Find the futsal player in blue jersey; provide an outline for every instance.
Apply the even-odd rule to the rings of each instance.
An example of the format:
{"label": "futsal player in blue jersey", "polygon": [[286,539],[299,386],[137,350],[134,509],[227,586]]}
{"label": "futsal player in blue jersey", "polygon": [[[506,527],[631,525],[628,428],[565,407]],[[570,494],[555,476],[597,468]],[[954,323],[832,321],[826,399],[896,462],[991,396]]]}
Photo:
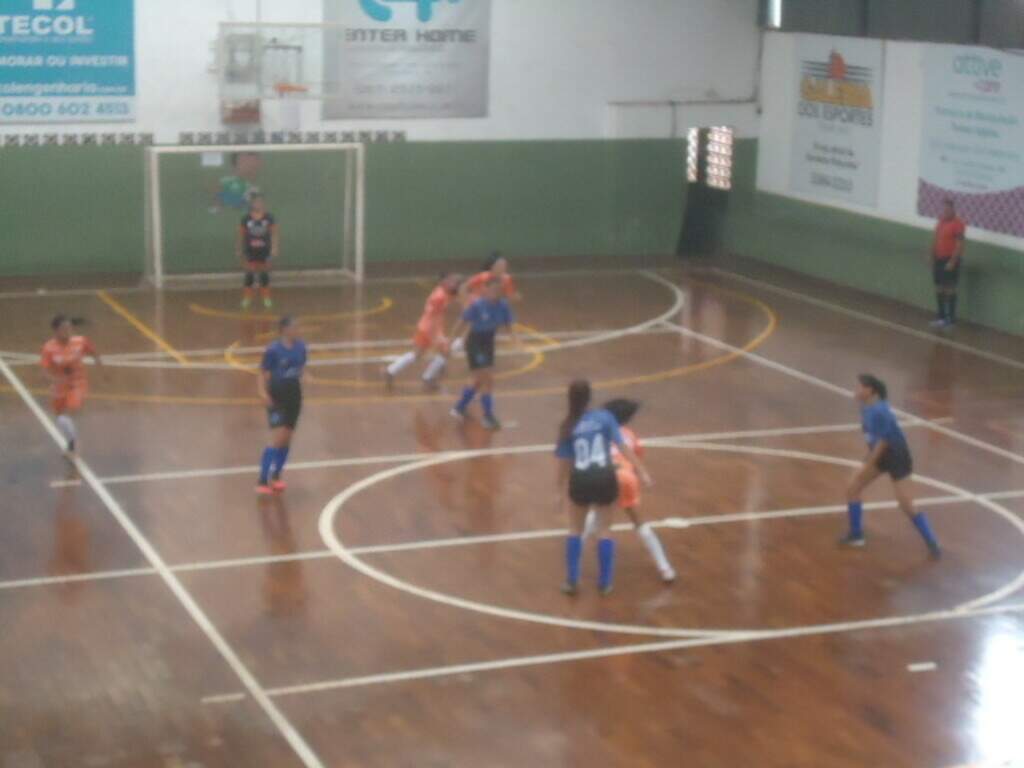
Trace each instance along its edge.
{"label": "futsal player in blue jersey", "polygon": [[913,468],[912,458],[906,438],[888,404],[886,384],[873,375],[861,374],[854,396],[861,405],[862,425],[869,451],[864,463],[850,482],[847,493],[849,526],[848,534],[839,541],[844,546],[862,547],[866,542],[862,522],[862,494],[865,488],[884,473],[890,476],[898,505],[922,536],[933,558],[940,558],[941,551],[925,513],[914,511],[909,486]]}
{"label": "futsal player in blue jersey", "polygon": [[298,330],[295,320],[288,315],[279,320],[280,337],[266,348],[262,360],[258,386],[259,395],[266,407],[271,435],[270,445],[265,448],[261,458],[259,480],[255,491],[260,494],[282,493],[286,487],[281,475],[288,456],[291,440],[301,411],[302,401],[301,383],[307,359],[306,345],[298,336]]}
{"label": "futsal player in blue jersey", "polygon": [[555,453],[558,460],[558,494],[567,493],[569,504],[569,531],[565,553],[567,575],[563,590],[566,594],[577,594],[585,523],[589,509],[595,509],[598,540],[599,578],[598,585],[601,594],[611,593],[614,573],[615,543],[610,536],[611,508],[618,498],[619,490],[612,450],[614,445],[634,467],[644,485],[650,487],[651,479],[645,467],[628,442],[623,439],[617,419],[605,409],[588,409],[591,397],[591,387],[587,380],[578,380],[571,383],[568,390],[568,413],[560,428]]}
{"label": "futsal player in blue jersey", "polygon": [[464,419],[469,405],[479,392],[484,416],[483,424],[487,429],[498,430],[501,426],[494,412],[493,387],[493,372],[496,335],[499,329],[504,328],[509,332],[514,343],[518,344],[518,337],[513,327],[514,315],[506,299],[502,298],[502,282],[500,278],[492,278],[486,284],[483,296],[475,300],[465,310],[449,337],[460,341],[464,348],[472,377],[451,412],[454,417]]}

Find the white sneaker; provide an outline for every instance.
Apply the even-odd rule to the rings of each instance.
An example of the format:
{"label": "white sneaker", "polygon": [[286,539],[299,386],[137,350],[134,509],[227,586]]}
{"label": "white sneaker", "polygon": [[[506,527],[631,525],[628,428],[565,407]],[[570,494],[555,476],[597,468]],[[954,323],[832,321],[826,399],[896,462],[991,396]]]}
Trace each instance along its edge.
{"label": "white sneaker", "polygon": [[930,327],[937,328],[942,328],[947,325],[947,321],[942,318],[937,318],[929,323]]}

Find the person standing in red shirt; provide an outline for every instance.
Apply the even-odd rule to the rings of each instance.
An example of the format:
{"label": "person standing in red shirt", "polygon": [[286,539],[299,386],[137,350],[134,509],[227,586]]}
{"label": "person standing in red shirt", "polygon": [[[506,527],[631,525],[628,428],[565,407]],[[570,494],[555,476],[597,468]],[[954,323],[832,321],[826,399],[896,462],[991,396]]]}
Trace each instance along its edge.
{"label": "person standing in red shirt", "polygon": [[932,251],[933,278],[936,287],[937,317],[932,323],[932,327],[945,328],[953,326],[956,319],[957,289],[964,246],[966,227],[963,221],[957,217],[953,201],[947,198],[944,202],[943,212],[936,227]]}

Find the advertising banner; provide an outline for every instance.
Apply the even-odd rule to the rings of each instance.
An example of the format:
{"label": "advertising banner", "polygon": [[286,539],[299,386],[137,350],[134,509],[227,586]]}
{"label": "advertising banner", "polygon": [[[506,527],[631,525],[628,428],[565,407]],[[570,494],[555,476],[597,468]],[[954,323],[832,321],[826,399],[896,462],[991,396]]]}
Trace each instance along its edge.
{"label": "advertising banner", "polygon": [[830,198],[872,207],[877,203],[882,128],[881,117],[883,70],[883,42],[874,40],[801,36],[797,45],[797,92],[790,177],[790,190],[817,198]]}
{"label": "advertising banner", "polygon": [[0,0],[0,123],[120,122],[135,120],[134,0]]}
{"label": "advertising banner", "polygon": [[925,67],[918,210],[922,216],[937,217],[945,198],[953,198],[959,214],[968,224],[987,230],[1024,237],[1024,56],[1004,53],[992,49],[929,45],[925,55]]}
{"label": "advertising banner", "polygon": [[323,119],[485,117],[488,109],[490,0],[324,0],[324,19],[329,25],[324,49],[325,85]]}

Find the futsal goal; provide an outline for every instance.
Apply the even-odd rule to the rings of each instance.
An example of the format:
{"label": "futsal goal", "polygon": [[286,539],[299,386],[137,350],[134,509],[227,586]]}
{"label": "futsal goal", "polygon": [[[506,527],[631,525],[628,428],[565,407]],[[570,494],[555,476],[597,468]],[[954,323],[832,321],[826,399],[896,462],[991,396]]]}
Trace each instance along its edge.
{"label": "futsal goal", "polygon": [[146,228],[147,242],[146,277],[159,288],[174,280],[208,280],[228,277],[241,269],[235,250],[235,237],[253,195],[262,195],[280,230],[280,254],[274,266],[275,274],[308,276],[333,275],[361,282],[364,274],[365,149],[362,144],[214,145],[149,147],[146,160]]}

